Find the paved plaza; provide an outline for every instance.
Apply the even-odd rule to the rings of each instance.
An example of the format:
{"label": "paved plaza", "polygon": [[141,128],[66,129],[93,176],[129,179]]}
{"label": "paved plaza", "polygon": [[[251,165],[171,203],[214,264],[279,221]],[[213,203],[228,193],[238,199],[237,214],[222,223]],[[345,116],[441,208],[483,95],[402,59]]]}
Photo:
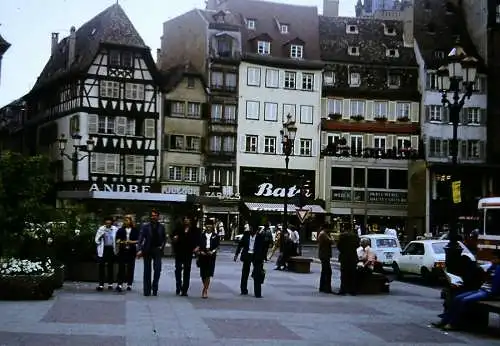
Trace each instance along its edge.
{"label": "paved plaza", "polygon": [[[200,299],[201,287],[197,268],[193,266],[193,278],[189,297],[179,297],[174,294],[173,263],[172,259],[164,259],[159,297],[142,297],[140,290],[119,294],[114,292],[95,292],[95,284],[79,283],[66,283],[63,289],[56,291],[54,298],[49,301],[33,302],[0,302],[0,346],[37,345],[104,345],[109,346],[142,345],[192,346],[199,345],[284,345],[288,346],[317,345],[449,345],[500,345],[500,339],[490,336],[480,336],[457,332],[447,333],[429,327],[429,322],[435,320],[442,307],[438,290],[400,282],[393,282],[390,295],[343,297],[318,293],[319,265],[313,264],[313,274],[297,274],[273,271],[271,263],[267,264],[268,273],[263,290],[264,299],[239,295],[239,279],[241,264],[230,261],[233,254],[226,252],[219,255],[216,272],[209,299]],[[141,287],[142,265],[138,260],[136,289]],[[335,286],[338,286],[338,272],[335,271]],[[248,287],[252,294],[252,281]]]}

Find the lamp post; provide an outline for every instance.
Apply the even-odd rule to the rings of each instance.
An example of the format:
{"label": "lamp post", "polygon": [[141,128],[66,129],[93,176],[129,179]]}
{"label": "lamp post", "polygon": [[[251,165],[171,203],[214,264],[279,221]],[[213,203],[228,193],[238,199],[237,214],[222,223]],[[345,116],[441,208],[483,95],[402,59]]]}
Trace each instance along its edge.
{"label": "lamp post", "polygon": [[290,156],[293,155],[295,136],[296,138],[297,128],[295,125],[295,121],[289,113],[287,119],[283,124],[282,130],[280,131],[282,147],[283,154],[285,157],[285,178],[284,185],[285,191],[283,203],[284,207],[283,214],[283,229],[280,236],[280,252],[283,253],[285,245],[284,242],[285,236],[285,232],[287,232],[288,228],[287,214],[288,210],[288,171]]}
{"label": "lamp post", "polygon": [[[77,176],[78,172],[78,162],[79,162],[88,157],[89,157],[94,148],[94,141],[89,139],[85,142],[87,143],[82,145],[81,142],[82,136],[78,133],[72,134],[73,144],[73,152],[70,154],[65,153],[66,148],[67,144],[67,139],[63,133],[58,140],[59,144],[59,149],[61,157],[65,157],[71,161],[72,165],[72,171],[73,181],[76,181]],[[88,153],[80,156],[80,152],[86,152]]]}
{"label": "lamp post", "polygon": [[[457,167],[458,149],[458,140],[457,136],[460,114],[466,99],[470,99],[473,91],[473,86],[475,82],[477,69],[477,59],[467,55],[461,46],[457,44],[451,51],[448,56],[448,65],[440,67],[437,74],[438,78],[438,87],[442,95],[442,105],[449,110],[449,114],[453,129],[451,148],[452,166],[452,171],[456,172]],[[449,233],[449,242],[446,247],[446,267],[449,272],[455,273],[460,265],[460,257],[462,252],[462,248],[459,243],[457,217],[457,210],[455,201],[452,201],[453,205],[452,210],[452,221]],[[448,93],[451,93],[451,101],[448,97]],[[459,95],[463,92],[462,96]]]}

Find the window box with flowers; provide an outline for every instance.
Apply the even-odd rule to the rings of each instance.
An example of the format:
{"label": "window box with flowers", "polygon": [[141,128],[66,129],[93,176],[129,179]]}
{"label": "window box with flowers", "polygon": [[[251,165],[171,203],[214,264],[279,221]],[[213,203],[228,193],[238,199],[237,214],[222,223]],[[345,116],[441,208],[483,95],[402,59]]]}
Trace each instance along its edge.
{"label": "window box with flowers", "polygon": [[387,117],[384,115],[376,115],[375,117],[374,115],[374,120],[381,122],[383,122],[387,121]]}
{"label": "window box with flowers", "polygon": [[351,119],[356,121],[360,121],[364,120],[364,116],[359,114],[357,115],[355,115],[351,116]]}
{"label": "window box with flowers", "polygon": [[400,122],[408,122],[410,121],[409,117],[405,116],[403,117],[399,117],[396,119]]}
{"label": "window box with flowers", "polygon": [[329,119],[334,120],[340,120],[342,118],[342,114],[338,113],[331,113],[328,115]]}

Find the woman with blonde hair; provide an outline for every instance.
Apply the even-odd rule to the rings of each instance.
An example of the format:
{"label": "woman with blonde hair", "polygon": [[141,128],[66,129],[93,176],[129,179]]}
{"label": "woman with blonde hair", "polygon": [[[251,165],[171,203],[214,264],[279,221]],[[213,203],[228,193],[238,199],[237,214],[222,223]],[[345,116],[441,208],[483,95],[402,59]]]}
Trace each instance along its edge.
{"label": "woman with blonde hair", "polygon": [[135,225],[132,215],[125,215],[122,227],[116,232],[116,239],[118,247],[118,260],[119,266],[117,291],[121,292],[123,283],[127,281],[127,291],[131,290],[134,278],[136,253],[137,251],[136,246],[139,235],[139,231]]}

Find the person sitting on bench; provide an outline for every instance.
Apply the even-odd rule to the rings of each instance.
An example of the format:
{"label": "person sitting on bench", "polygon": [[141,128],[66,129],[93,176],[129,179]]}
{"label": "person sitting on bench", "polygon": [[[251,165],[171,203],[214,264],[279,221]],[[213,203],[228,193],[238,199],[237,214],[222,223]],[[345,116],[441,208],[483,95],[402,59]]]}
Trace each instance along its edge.
{"label": "person sitting on bench", "polygon": [[361,239],[360,245],[357,249],[358,262],[357,265],[357,281],[361,283],[367,279],[373,272],[375,267],[376,260],[376,256],[370,246],[370,239]]}
{"label": "person sitting on bench", "polygon": [[456,329],[466,312],[469,305],[476,302],[500,296],[500,250],[495,250],[494,254],[495,258],[492,264],[487,271],[487,274],[492,275],[492,279],[487,281],[479,290],[465,292],[456,296],[451,303],[447,312],[443,314],[442,321],[434,326],[436,326],[448,330]]}

